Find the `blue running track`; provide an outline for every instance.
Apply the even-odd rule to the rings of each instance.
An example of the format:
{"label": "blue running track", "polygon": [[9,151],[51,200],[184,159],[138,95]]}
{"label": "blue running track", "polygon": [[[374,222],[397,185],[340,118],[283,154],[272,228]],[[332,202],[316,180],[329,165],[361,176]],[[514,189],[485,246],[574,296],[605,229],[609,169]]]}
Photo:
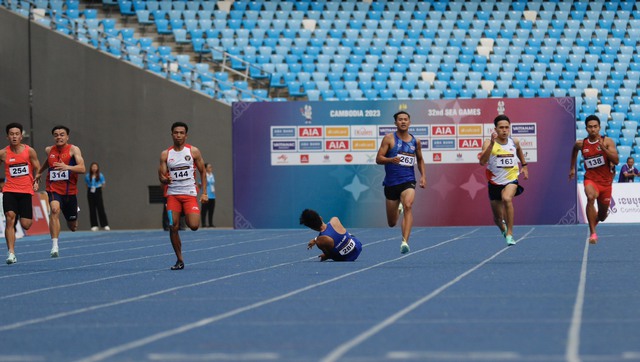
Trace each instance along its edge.
{"label": "blue running track", "polygon": [[315,234],[308,229],[252,230],[205,229],[181,232],[186,266],[181,272],[168,270],[176,262],[166,231],[64,232],[60,239],[60,258],[49,258],[50,241],[47,236],[31,236],[16,241],[17,265],[0,265],[0,361],[503,361],[640,361],[640,224],[620,225],[600,224],[598,245],[586,244],[587,225],[552,226],[515,226],[516,245],[508,248],[496,227],[413,228],[410,254],[400,255],[400,229],[350,229],[365,245],[359,259],[354,263],[317,262],[318,249],[306,250],[306,244]]}

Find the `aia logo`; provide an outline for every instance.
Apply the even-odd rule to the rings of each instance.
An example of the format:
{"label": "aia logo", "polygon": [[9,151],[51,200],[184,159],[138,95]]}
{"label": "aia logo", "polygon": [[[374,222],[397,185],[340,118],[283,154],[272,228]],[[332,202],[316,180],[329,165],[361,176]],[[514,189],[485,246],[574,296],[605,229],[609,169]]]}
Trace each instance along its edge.
{"label": "aia logo", "polygon": [[320,127],[300,127],[299,130],[299,136],[302,137],[321,137],[322,135],[322,128]]}
{"label": "aia logo", "polygon": [[432,126],[432,134],[435,136],[446,136],[455,135],[455,126],[451,125],[452,126]]}
{"label": "aia logo", "polygon": [[327,150],[348,150],[349,148],[349,142],[345,140],[337,140],[333,141],[326,141],[325,145]]}

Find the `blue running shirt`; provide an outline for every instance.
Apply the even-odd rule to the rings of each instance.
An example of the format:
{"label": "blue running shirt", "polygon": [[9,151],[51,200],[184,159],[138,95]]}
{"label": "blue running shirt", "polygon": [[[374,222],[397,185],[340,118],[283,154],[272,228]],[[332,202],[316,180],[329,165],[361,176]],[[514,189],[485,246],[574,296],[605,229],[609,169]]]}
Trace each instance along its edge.
{"label": "blue running shirt", "polygon": [[416,151],[417,145],[416,138],[411,134],[411,141],[405,142],[398,137],[397,132],[393,134],[395,142],[393,146],[384,157],[393,158],[399,155],[402,158],[400,164],[390,163],[385,164],[385,172],[386,174],[383,182],[383,186],[392,186],[410,182],[416,182],[414,167],[416,163]]}

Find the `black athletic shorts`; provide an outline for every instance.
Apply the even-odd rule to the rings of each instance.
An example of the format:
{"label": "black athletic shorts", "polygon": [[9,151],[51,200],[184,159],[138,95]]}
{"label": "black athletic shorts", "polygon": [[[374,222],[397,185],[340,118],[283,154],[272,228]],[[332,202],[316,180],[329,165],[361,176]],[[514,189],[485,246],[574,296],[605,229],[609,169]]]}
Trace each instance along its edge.
{"label": "black athletic shorts", "polygon": [[5,214],[9,211],[15,212],[17,216],[19,216],[24,219],[33,219],[32,194],[23,193],[5,192],[3,195],[3,210]]}
{"label": "black athletic shorts", "polygon": [[415,189],[416,185],[416,181],[411,181],[413,182],[408,182],[396,185],[390,186],[384,186],[384,193],[386,200],[399,200],[402,192],[407,189]]}
{"label": "black athletic shorts", "polygon": [[518,184],[517,180],[508,184],[502,185],[496,185],[489,183],[488,185],[488,189],[489,199],[493,201],[502,201],[502,197],[501,195],[502,191],[507,185],[512,184],[516,184],[517,186],[517,190],[514,196],[517,196],[521,194],[524,190],[524,188]]}
{"label": "black athletic shorts", "polygon": [[49,192],[48,190],[49,202],[56,201],[60,202],[60,208],[64,216],[67,221],[72,221],[77,220],[78,212],[77,199],[76,195],[61,195],[54,192]]}

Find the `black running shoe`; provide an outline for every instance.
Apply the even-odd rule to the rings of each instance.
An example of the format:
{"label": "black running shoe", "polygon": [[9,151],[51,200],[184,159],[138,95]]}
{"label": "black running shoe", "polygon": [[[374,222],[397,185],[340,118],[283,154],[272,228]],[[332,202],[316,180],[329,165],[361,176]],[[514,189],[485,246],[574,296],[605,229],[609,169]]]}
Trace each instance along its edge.
{"label": "black running shoe", "polygon": [[175,265],[170,268],[172,270],[180,270],[184,269],[184,263],[180,261],[177,261]]}

